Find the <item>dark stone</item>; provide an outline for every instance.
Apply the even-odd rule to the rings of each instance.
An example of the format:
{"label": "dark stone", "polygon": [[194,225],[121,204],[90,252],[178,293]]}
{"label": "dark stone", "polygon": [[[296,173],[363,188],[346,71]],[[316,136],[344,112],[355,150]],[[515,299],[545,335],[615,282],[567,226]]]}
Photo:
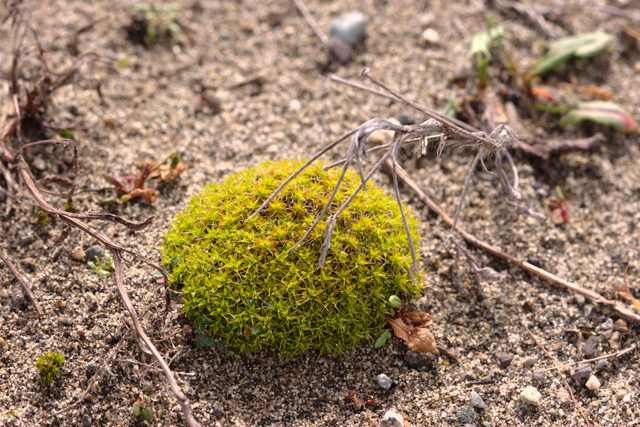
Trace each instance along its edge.
{"label": "dark stone", "polygon": [[577,365],[576,366],[574,373],[572,374],[572,378],[577,381],[583,380],[589,378],[592,372],[592,369],[589,363],[582,363]]}
{"label": "dark stone", "polygon": [[398,121],[403,125],[411,125],[415,123],[415,122],[414,118],[407,113],[400,113],[397,117]]}
{"label": "dark stone", "polygon": [[600,337],[597,335],[591,335],[587,341],[583,349],[583,351],[585,358],[590,359],[594,357],[596,355],[597,351],[597,347],[600,342]]}
{"label": "dark stone", "polygon": [[468,424],[472,423],[475,417],[475,412],[473,407],[469,405],[464,407],[461,410],[456,413],[456,416],[459,422],[463,424]]}
{"label": "dark stone", "polygon": [[502,369],[507,369],[510,365],[512,361],[512,360],[508,354],[506,353],[504,353],[499,356],[498,360]]}
{"label": "dark stone", "polygon": [[418,369],[424,367],[432,367],[435,360],[435,356],[430,353],[420,353],[408,350],[405,356],[405,361],[408,367],[414,369]]}
{"label": "dark stone", "polygon": [[541,258],[535,257],[531,257],[528,259],[528,263],[537,267],[540,267],[541,264],[540,259]]}
{"label": "dark stone", "polygon": [[218,407],[214,407],[212,410],[212,414],[218,419],[223,418],[225,415],[225,413],[222,408]]}
{"label": "dark stone", "polygon": [[542,186],[539,182],[535,181],[537,182],[534,182],[532,186],[534,190],[538,190],[542,188]]}
{"label": "dark stone", "polygon": [[96,245],[89,248],[85,251],[86,257],[91,261],[95,262],[98,257],[103,253],[103,249],[100,245]]}

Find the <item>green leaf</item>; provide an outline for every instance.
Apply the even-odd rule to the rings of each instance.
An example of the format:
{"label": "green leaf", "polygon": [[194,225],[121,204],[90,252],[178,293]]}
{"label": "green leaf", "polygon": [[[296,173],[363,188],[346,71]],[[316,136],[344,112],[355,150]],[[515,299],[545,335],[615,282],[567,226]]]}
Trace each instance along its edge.
{"label": "green leaf", "polygon": [[75,131],[73,130],[68,129],[64,129],[59,132],[60,137],[64,139],[74,139],[75,135]]}
{"label": "green leaf", "polygon": [[153,413],[151,408],[147,407],[143,409],[142,410],[140,414],[143,420],[148,421],[152,421],[153,419]]}
{"label": "green leaf", "polygon": [[380,348],[386,344],[387,340],[391,337],[391,333],[389,330],[385,330],[377,339],[375,342],[374,347],[376,349]]}
{"label": "green leaf", "polygon": [[195,343],[197,347],[212,346],[215,342],[215,338],[208,335],[203,334],[197,336],[196,341]]}
{"label": "green leaf", "polygon": [[146,395],[143,395],[143,397],[146,403],[149,404],[151,403],[150,397]]}
{"label": "green leaf", "polygon": [[546,73],[561,64],[567,61],[574,56],[584,58],[591,57],[597,55],[606,49],[615,39],[614,35],[600,32],[586,34],[562,38],[555,41],[549,45],[549,52],[539,60],[537,65],[530,73],[531,77]]}
{"label": "green leaf", "polygon": [[493,43],[500,40],[505,34],[504,27],[499,26],[488,29],[489,30],[475,34],[472,39],[470,49],[467,55],[467,60],[473,56],[476,56],[480,62],[485,59],[490,59],[491,57],[490,49]]}
{"label": "green leaf", "polygon": [[139,416],[141,411],[141,403],[139,402],[135,402],[132,408],[132,414],[135,416]]}
{"label": "green leaf", "polygon": [[566,115],[561,118],[560,123],[563,126],[575,124],[585,120],[596,122],[602,125],[612,127],[618,131],[627,133],[638,130],[638,123],[619,105],[609,101],[593,101],[589,102],[582,102],[578,103],[577,107],[569,111]]}
{"label": "green leaf", "polygon": [[389,304],[395,309],[400,309],[402,306],[402,302],[400,298],[396,295],[393,295],[389,297]]}

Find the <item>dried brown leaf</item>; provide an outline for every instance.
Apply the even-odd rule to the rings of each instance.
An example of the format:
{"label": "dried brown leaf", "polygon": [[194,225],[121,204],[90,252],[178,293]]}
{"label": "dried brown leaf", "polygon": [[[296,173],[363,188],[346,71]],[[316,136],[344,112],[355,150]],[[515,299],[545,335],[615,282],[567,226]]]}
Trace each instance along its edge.
{"label": "dried brown leaf", "polygon": [[416,328],[410,325],[405,324],[401,319],[393,319],[387,316],[387,320],[391,326],[396,336],[402,339],[406,342],[409,349],[418,352],[428,352],[438,354],[435,338],[427,328],[423,327]]}
{"label": "dried brown leaf", "polygon": [[152,203],[159,196],[159,192],[156,190],[148,188],[139,188],[131,191],[129,195],[131,200],[137,199],[138,198],[142,198],[149,203]]}
{"label": "dried brown leaf", "polygon": [[172,182],[179,178],[182,172],[183,172],[188,168],[184,163],[179,163],[174,167],[172,169],[171,165],[163,165],[159,167],[157,171],[162,182]]}

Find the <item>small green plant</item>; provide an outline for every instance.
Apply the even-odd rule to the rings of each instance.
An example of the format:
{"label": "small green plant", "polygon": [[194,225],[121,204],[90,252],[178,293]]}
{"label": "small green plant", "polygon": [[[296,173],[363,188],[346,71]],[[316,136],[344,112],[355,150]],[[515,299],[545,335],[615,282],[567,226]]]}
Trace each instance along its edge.
{"label": "small green plant", "polygon": [[48,385],[53,381],[53,377],[57,374],[59,368],[64,367],[64,358],[62,354],[58,352],[49,352],[43,354],[35,363],[35,364],[39,370],[40,376],[39,382],[43,385]]}
{"label": "small green plant", "polygon": [[104,264],[99,257],[95,257],[96,263],[88,260],[87,264],[90,268],[94,270],[98,275],[103,276],[108,276],[114,269],[113,261],[110,253],[107,252],[104,256],[105,262],[104,260]]}
{"label": "small green plant", "polygon": [[37,221],[39,225],[44,226],[48,225],[50,222],[50,218],[48,214],[43,210],[38,207],[34,209],[34,213],[36,214],[38,220]]}
{"label": "small green plant", "polygon": [[481,88],[485,88],[488,83],[488,66],[491,59],[491,48],[496,44],[502,48],[500,41],[505,35],[504,27],[494,25],[493,17],[490,14],[487,18],[487,31],[478,33],[473,36],[470,49],[467,55],[467,58],[475,57],[479,82],[478,85]]}
{"label": "small green plant", "polygon": [[59,133],[60,138],[65,139],[74,139],[75,137],[75,131],[71,129],[62,129]]}
{"label": "small green plant", "polygon": [[[360,193],[337,219],[324,267],[318,266],[325,235],[326,218],[322,220],[300,247],[287,252],[305,233],[322,210],[337,181],[341,171],[335,168],[325,172],[318,162],[308,167],[275,198],[264,211],[252,219],[247,219],[302,162],[285,161],[280,163],[268,163],[232,176],[223,183],[206,186],[176,218],[164,241],[164,264],[172,267],[171,286],[182,291],[183,311],[196,327],[206,330],[208,336],[221,339],[230,351],[244,352],[266,350],[285,356],[296,355],[315,348],[322,353],[339,353],[367,339],[375,338],[383,331],[392,309],[388,302],[389,296],[405,294],[408,300],[420,294],[422,286],[410,279],[411,255],[407,253],[408,240],[397,203],[377,186],[369,184],[368,191]],[[331,213],[336,211],[360,183],[360,177],[349,170],[330,208]],[[415,229],[416,221],[409,217],[409,226],[414,242],[418,241]],[[200,335],[196,344],[211,345],[216,341]]]}
{"label": "small green plant", "polygon": [[140,3],[135,5],[136,10],[145,13],[146,25],[146,36],[149,43],[154,43],[159,39],[171,35],[182,34],[182,28],[178,22],[180,7],[178,3],[171,3],[165,6],[159,3],[145,4],[147,3]]}
{"label": "small green plant", "polygon": [[548,45],[549,50],[547,54],[539,60],[537,64],[528,74],[529,78],[546,73],[561,64],[566,62],[573,57],[584,58],[594,57],[604,51],[615,39],[614,35],[600,32],[591,33],[561,38],[556,40]]}
{"label": "small green plant", "polygon": [[145,421],[151,422],[153,419],[153,412],[150,406],[151,404],[151,399],[147,395],[143,395],[143,400],[134,402],[132,409],[132,415],[141,419]]}

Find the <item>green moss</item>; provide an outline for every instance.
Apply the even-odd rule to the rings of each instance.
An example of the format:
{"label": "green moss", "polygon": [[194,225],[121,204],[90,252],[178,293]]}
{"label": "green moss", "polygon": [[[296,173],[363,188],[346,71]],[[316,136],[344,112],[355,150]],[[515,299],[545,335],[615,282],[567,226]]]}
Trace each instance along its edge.
{"label": "green moss", "polygon": [[43,354],[35,363],[39,370],[40,376],[40,380],[39,380],[42,385],[47,385],[51,383],[54,377],[57,373],[60,367],[64,366],[64,358],[62,354],[58,352],[49,352]]}
{"label": "green moss", "polygon": [[[339,353],[367,339],[375,338],[383,331],[390,308],[387,301],[391,295],[402,294],[409,298],[421,294],[420,281],[412,281],[409,274],[411,262],[407,239],[397,204],[377,186],[370,184],[367,192],[361,191],[346,211],[338,218],[324,269],[318,266],[326,221],[322,221],[301,246],[287,254],[288,250],[302,237],[327,202],[341,170],[322,171],[322,164],[313,164],[287,186],[265,211],[251,221],[245,221],[285,179],[303,163],[285,161],[278,163],[267,163],[230,177],[222,183],[206,186],[176,218],[164,241],[164,264],[172,266],[171,286],[183,292],[183,311],[196,327],[205,328],[210,335],[220,338],[233,349],[243,352],[266,350],[285,356],[296,355],[315,348],[322,353]],[[360,183],[356,172],[349,171],[330,211],[334,213]],[[413,240],[417,243],[416,221],[409,217]]]}

